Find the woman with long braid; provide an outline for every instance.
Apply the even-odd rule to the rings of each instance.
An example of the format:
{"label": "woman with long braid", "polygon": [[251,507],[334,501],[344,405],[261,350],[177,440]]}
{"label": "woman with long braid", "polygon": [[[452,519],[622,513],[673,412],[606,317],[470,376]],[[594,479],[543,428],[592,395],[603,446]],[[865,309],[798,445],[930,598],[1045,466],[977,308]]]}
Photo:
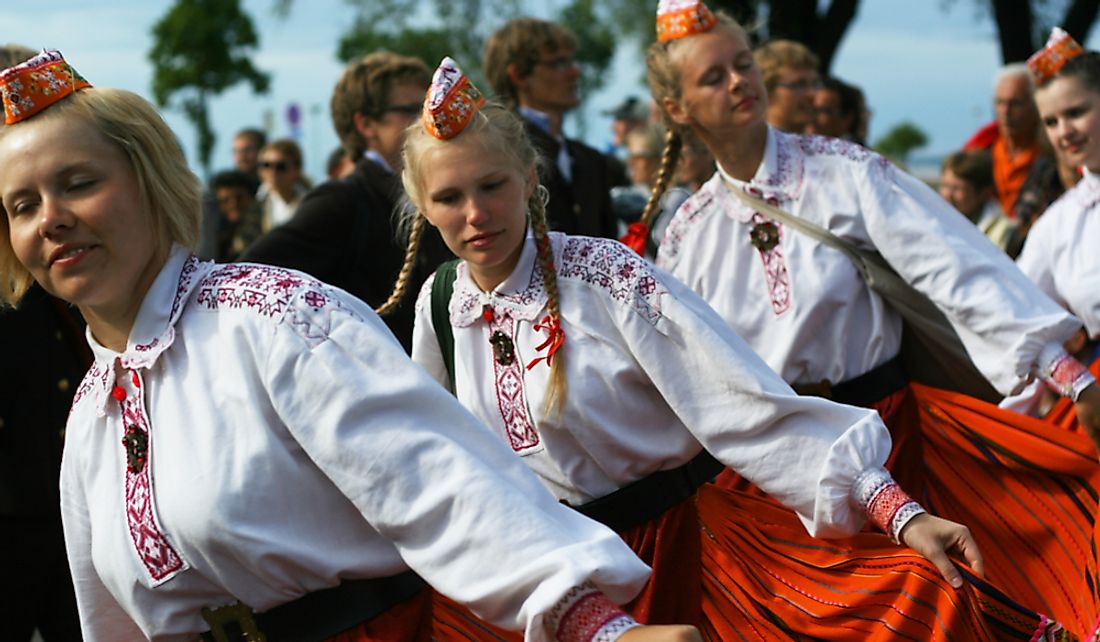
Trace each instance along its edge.
{"label": "woman with long braid", "polygon": [[[1073,401],[1088,433],[1100,442],[1100,387],[1070,355],[1082,324],[1037,289],[1003,254],[928,187],[875,153],[841,140],[779,132],[766,123],[767,92],[742,27],[725,15],[714,16],[701,1],[662,0],[658,12],[658,41],[647,51],[648,83],[669,127],[698,136],[712,152],[718,164],[716,175],[679,209],[664,237],[656,262],[698,293],[795,391],[876,409],[890,429],[895,449],[886,468],[938,513],[968,525],[987,550],[988,577],[1015,599],[1062,622],[1075,633],[1092,635],[1099,611],[1093,530],[1100,480],[1094,444],[1083,436],[1065,433],[970,397],[910,383],[907,363],[901,360],[902,317],[897,306],[865,281],[851,254],[875,252],[940,310],[956,331],[981,375],[1001,394],[1010,394],[1035,376]],[[742,488],[735,476],[724,472],[718,484]]]}
{"label": "woman with long braid", "polygon": [[[738,630],[771,640],[803,635],[819,638],[992,640],[1000,626],[1029,636],[1058,626],[1005,600],[1000,622],[976,590],[983,564],[965,527],[926,514],[882,469],[891,440],[875,412],[797,395],[744,344],[698,296],[617,242],[546,232],[544,191],[538,185],[535,153],[514,114],[484,100],[448,58],[437,71],[424,108],[424,125],[408,131],[402,179],[412,205],[405,210],[411,227],[433,224],[460,261],[439,271],[425,283],[417,303],[413,357],[517,453],[559,500],[612,527],[655,570],[648,585],[628,608],[639,622],[695,622],[710,640],[736,640]],[[436,638],[443,640],[512,640],[447,600],[435,600]],[[779,499],[782,505],[705,483],[720,467],[715,461],[737,470]],[[951,564],[949,550],[973,570]],[[859,532],[868,518],[880,532]]]}

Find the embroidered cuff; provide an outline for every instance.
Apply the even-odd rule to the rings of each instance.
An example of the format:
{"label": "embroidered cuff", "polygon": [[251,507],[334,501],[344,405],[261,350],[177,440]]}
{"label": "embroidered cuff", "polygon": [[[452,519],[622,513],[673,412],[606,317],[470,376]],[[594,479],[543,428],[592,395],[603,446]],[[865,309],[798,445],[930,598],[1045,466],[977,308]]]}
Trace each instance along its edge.
{"label": "embroidered cuff", "polygon": [[890,536],[895,543],[899,543],[899,535],[904,526],[912,519],[925,511],[919,504],[905,493],[885,469],[878,467],[866,470],[857,478],[853,487],[853,494],[857,502],[875,525]]}
{"label": "embroidered cuff", "polygon": [[549,612],[547,625],[550,631],[554,631],[554,639],[560,642],[615,642],[624,632],[641,625],[597,589],[591,582],[586,582],[567,593]]}
{"label": "embroidered cuff", "polygon": [[1041,351],[1039,358],[1039,375],[1046,385],[1058,394],[1076,401],[1081,391],[1089,385],[1095,382],[1095,378],[1086,367],[1069,354],[1059,344],[1051,343]]}

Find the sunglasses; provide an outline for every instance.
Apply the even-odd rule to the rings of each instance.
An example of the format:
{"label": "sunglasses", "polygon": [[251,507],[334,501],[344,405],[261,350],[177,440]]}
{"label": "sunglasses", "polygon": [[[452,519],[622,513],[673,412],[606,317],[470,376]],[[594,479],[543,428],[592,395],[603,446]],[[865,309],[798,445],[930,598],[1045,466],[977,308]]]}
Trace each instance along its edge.
{"label": "sunglasses", "polygon": [[288,161],[283,160],[277,161],[261,161],[258,166],[262,169],[273,169],[277,172],[281,172],[286,171],[289,167]]}

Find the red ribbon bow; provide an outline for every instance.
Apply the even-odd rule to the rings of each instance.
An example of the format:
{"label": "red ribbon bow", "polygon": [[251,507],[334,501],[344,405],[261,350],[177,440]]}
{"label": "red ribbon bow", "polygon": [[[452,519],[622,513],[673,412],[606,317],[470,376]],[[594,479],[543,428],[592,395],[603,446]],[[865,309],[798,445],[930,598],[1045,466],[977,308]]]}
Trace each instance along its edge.
{"label": "red ribbon bow", "polygon": [[619,240],[640,255],[644,255],[646,244],[649,234],[649,230],[648,226],[640,222],[629,224],[627,233]]}
{"label": "red ribbon bow", "polygon": [[536,332],[546,330],[548,335],[545,341],[536,347],[537,352],[547,348],[547,355],[536,358],[526,365],[526,369],[529,370],[536,366],[539,362],[545,360],[547,365],[550,366],[552,357],[564,342],[565,335],[558,318],[552,318],[548,315],[533,326]]}

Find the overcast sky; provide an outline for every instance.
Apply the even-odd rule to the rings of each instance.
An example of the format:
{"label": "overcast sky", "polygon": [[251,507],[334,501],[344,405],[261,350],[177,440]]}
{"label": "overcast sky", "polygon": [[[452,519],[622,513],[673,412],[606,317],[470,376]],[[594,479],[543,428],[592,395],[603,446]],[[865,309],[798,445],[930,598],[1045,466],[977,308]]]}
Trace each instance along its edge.
{"label": "overcast sky", "polygon": [[[896,0],[863,0],[858,14],[835,58],[833,74],[863,87],[872,109],[871,140],[900,122],[910,120],[927,133],[931,143],[918,154],[937,156],[953,150],[977,127],[991,118],[991,86],[1000,58],[993,22],[980,14],[972,0],[900,2]],[[353,15],[342,0],[298,0],[287,20],[274,17],[270,11],[274,0],[244,0],[244,6],[255,21],[262,43],[254,64],[272,74],[271,92],[257,97],[244,88],[233,89],[212,102],[213,125],[219,137],[212,162],[216,170],[230,165],[230,135],[243,125],[267,125],[276,137],[290,134],[286,113],[291,102],[300,106],[302,116],[300,136],[308,172],[315,180],[321,177],[324,159],[337,144],[328,116],[328,99],[343,66],[335,59],[335,44]],[[80,72],[94,84],[127,88],[150,98],[151,67],[146,55],[151,46],[150,28],[172,4],[167,0],[54,0],[48,3],[0,2],[0,40],[61,50]],[[616,57],[608,88],[592,97],[584,107],[588,126],[584,138],[599,148],[609,140],[609,120],[600,114],[629,93],[644,94],[640,81],[642,61],[634,46],[624,46]],[[166,117],[183,142],[194,165],[192,128],[180,114],[167,110]],[[1095,36],[1086,44],[1097,49]]]}

